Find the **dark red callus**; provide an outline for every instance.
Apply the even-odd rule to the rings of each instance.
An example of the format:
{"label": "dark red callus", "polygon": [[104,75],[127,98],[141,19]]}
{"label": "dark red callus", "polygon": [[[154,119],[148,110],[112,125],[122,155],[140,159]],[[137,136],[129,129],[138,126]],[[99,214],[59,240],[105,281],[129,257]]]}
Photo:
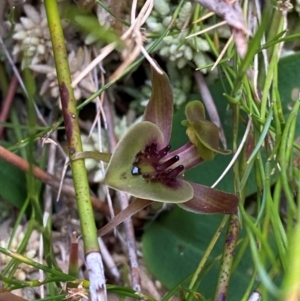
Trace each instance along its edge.
{"label": "dark red callus", "polygon": [[[176,177],[184,170],[184,166],[180,165],[172,169],[167,169],[179,160],[179,156],[175,156],[163,162],[160,162],[161,159],[166,156],[172,146],[168,145],[161,150],[157,150],[157,146],[156,142],[146,146],[144,150],[137,153],[134,162],[132,163],[133,167],[131,172],[133,176],[140,175],[148,182],[161,182],[165,184],[170,184],[176,182]],[[149,169],[152,171],[143,172],[143,166],[149,166],[153,167]],[[147,170],[150,168],[146,168]]]}
{"label": "dark red callus", "polygon": [[156,166],[156,170],[159,172],[160,171],[162,171],[169,167],[175,163],[179,160],[179,156],[175,155],[177,156],[175,156],[164,162]]}

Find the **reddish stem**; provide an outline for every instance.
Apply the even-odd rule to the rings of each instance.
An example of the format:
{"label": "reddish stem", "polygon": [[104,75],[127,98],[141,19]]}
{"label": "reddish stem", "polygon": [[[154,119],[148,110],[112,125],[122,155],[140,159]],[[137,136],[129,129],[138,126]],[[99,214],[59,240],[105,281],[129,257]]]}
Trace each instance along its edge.
{"label": "reddish stem", "polygon": [[[40,180],[44,183],[58,190],[60,185],[60,181],[55,177],[36,166],[30,164],[25,160],[1,146],[0,147],[0,158],[1,158],[15,166],[24,172],[28,172],[32,170],[34,176]],[[97,197],[91,196],[93,207],[98,210],[108,215],[109,211],[107,204],[101,201]],[[66,185],[62,185],[62,192],[67,195],[75,198],[75,192],[73,187]]]}
{"label": "reddish stem", "polygon": [[[12,103],[15,95],[18,84],[18,80],[15,74],[14,74],[8,90],[8,92],[4,100],[2,108],[0,112],[0,122],[4,122],[7,121],[7,120]],[[4,137],[3,136],[4,127],[0,125],[0,139]]]}

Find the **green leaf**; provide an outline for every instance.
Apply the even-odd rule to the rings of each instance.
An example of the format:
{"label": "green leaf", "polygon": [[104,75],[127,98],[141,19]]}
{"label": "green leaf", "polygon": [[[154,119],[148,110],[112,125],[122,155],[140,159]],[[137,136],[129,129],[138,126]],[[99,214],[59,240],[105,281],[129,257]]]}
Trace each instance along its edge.
{"label": "green leaf", "polygon": [[174,203],[179,203],[187,201],[193,197],[193,189],[189,183],[181,179],[177,179],[177,180],[172,187],[167,186],[159,182],[148,182],[140,175],[132,175],[133,164],[137,153],[144,150],[146,146],[152,143],[157,143],[158,147],[162,149],[164,139],[162,133],[156,125],[147,121],[143,121],[131,127],[118,143],[109,163],[105,177],[104,182],[106,184],[112,188],[126,192],[138,198],[161,202]]}
{"label": "green leaf", "polygon": [[79,152],[72,156],[72,160],[85,159],[89,158],[94,159],[99,161],[103,161],[108,163],[111,157],[111,154],[107,153],[100,152],[94,151],[82,151],[84,152]]}
{"label": "green leaf", "polygon": [[[199,215],[184,211],[177,207],[169,213],[161,216],[158,220],[149,224],[143,237],[143,255],[148,268],[153,275],[166,286],[170,289],[182,282],[194,272],[219,224],[223,216],[217,215]],[[220,238],[217,243],[210,256],[208,262],[212,267],[206,266],[204,275],[198,290],[203,296],[212,300],[217,282],[221,256],[223,251],[225,236],[224,230]],[[249,272],[253,267],[252,258],[248,247],[246,252],[243,256],[238,268],[232,273],[232,277],[230,282],[228,300],[235,301],[240,301],[242,296],[246,289],[251,275]],[[236,254],[240,251],[237,247]]]}
{"label": "green leaf", "polygon": [[150,99],[145,110],[143,120],[152,122],[157,125],[163,134],[166,145],[169,141],[171,136],[173,113],[173,102],[172,89],[169,80],[168,76],[164,73],[160,75],[152,66],[151,69],[152,93]]}
{"label": "green leaf", "polygon": [[[278,88],[280,96],[282,103],[282,109],[285,116],[286,116],[290,113],[294,103],[299,98],[300,84],[300,70],[299,66],[300,62],[300,52],[283,58],[279,61],[278,70]],[[298,126],[296,130],[296,136],[300,136],[300,126]]]}
{"label": "green leaf", "polygon": [[1,159],[0,160],[0,173],[1,185],[0,194],[2,198],[16,207],[20,209],[22,207],[27,195],[26,188],[26,178],[24,173],[19,169],[13,165]]}

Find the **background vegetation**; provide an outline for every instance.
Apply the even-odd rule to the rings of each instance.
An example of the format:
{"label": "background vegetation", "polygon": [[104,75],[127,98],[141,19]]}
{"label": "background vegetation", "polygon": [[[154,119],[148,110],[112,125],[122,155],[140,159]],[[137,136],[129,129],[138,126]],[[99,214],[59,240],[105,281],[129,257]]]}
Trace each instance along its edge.
{"label": "background vegetation", "polygon": [[[93,300],[106,299],[103,282],[107,282],[108,298],[119,297],[154,300],[168,300],[172,298],[207,300],[300,300],[300,269],[299,142],[300,128],[298,115],[300,83],[299,24],[299,3],[286,1],[195,1],[75,1],[33,1],[6,1],[0,3],[1,60],[0,65],[1,112],[0,121],[0,206],[1,230],[0,234],[1,296],[7,300],[80,300],[90,295]],[[233,150],[230,156],[219,155],[187,172],[184,176],[189,180],[236,194],[239,198],[238,215],[199,215],[166,205],[144,209],[113,234],[97,239],[96,228],[102,228],[112,211],[117,213],[128,205],[128,196],[111,190],[102,184],[106,166],[102,160],[86,159],[72,160],[73,150],[112,152],[119,139],[131,125],[139,122],[151,93],[150,67],[153,57],[166,72],[172,86],[175,111],[170,145],[175,149],[187,142],[186,128],[181,125],[186,104],[195,99],[203,100],[210,120],[219,126],[221,146]],[[93,266],[88,253],[99,253],[99,242],[106,273],[100,277],[86,274]],[[65,100],[66,94],[75,102]]]}

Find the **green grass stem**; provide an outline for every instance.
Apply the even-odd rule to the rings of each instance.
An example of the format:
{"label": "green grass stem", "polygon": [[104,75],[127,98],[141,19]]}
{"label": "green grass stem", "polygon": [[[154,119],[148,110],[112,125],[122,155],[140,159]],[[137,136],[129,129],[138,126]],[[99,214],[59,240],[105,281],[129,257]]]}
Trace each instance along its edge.
{"label": "green grass stem", "polygon": [[44,2],[48,21],[57,73],[57,77],[60,93],[63,114],[70,158],[72,172],[77,199],[77,203],[81,224],[81,228],[84,244],[85,254],[92,252],[100,252],[97,236],[97,232],[94,220],[94,216],[90,198],[89,187],[85,166],[84,159],[72,161],[72,155],[82,151],[82,145],[77,117],[76,105],[73,90],[71,84],[71,78],[64,37],[61,24],[57,3],[56,1],[46,0]]}

